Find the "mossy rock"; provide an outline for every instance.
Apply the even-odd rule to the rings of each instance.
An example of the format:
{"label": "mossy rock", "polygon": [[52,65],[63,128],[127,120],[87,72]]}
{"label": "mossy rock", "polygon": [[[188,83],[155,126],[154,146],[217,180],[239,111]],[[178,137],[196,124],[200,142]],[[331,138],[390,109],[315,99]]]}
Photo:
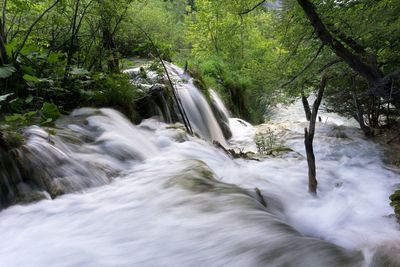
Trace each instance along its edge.
{"label": "mossy rock", "polygon": [[48,197],[45,193],[37,191],[31,191],[33,192],[25,193],[18,193],[14,200],[15,204],[27,204],[40,201],[46,199],[48,199]]}
{"label": "mossy rock", "polygon": [[400,190],[395,191],[390,197],[389,197],[392,202],[400,202]]}
{"label": "mossy rock", "polygon": [[333,128],[328,134],[329,137],[339,138],[341,139],[345,139],[349,138],[345,132],[344,133],[344,128],[340,126],[337,126]]}
{"label": "mossy rock", "polygon": [[55,184],[57,183],[52,183],[49,188],[48,191],[52,199],[53,199],[66,193],[61,187],[62,186]]}
{"label": "mossy rock", "polygon": [[394,212],[397,219],[400,224],[400,190],[397,190],[389,197],[391,201],[390,205],[394,208]]}
{"label": "mossy rock", "polygon": [[24,141],[24,139],[22,135],[17,131],[11,131],[8,130],[0,132],[0,148],[2,148],[7,151],[8,151],[14,148],[18,148],[23,145]]}
{"label": "mossy rock", "polygon": [[282,146],[278,147],[275,147],[268,150],[263,154],[271,156],[276,156],[291,152],[295,152],[290,148]]}
{"label": "mossy rock", "polygon": [[380,248],[374,255],[369,266],[374,267],[383,267],[381,266],[388,267],[396,267],[400,266],[400,257],[398,251],[394,248],[385,248],[387,249]]}
{"label": "mossy rock", "polygon": [[204,162],[195,160],[189,167],[182,171],[182,173],[172,178],[167,184],[169,186],[176,184],[187,190],[198,193],[209,192],[209,193],[226,194],[242,193],[243,194],[249,195],[247,191],[238,187],[234,185],[224,183],[219,181],[215,179],[214,175],[209,168]]}

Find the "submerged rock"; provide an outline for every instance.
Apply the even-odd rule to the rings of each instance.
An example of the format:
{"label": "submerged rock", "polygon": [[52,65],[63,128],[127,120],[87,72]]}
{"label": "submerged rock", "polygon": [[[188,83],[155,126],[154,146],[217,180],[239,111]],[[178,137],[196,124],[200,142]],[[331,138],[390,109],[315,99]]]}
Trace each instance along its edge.
{"label": "submerged rock", "polygon": [[327,134],[328,137],[341,138],[348,138],[348,137],[344,130],[345,130],[345,127],[343,126],[334,126],[331,131]]}
{"label": "submerged rock", "polygon": [[179,175],[172,178],[168,183],[168,185],[178,184],[178,185],[187,190],[199,193],[208,192],[210,193],[225,194],[241,193],[246,195],[249,193],[247,191],[234,185],[224,183],[216,180],[213,173],[207,165],[203,161],[195,160],[191,161],[189,167],[183,171]]}

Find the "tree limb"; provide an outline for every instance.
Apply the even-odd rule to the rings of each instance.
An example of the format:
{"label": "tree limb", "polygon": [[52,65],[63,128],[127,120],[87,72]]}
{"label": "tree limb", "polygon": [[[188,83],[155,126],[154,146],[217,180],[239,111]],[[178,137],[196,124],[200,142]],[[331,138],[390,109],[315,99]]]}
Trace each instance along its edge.
{"label": "tree limb", "polygon": [[7,41],[6,35],[7,37],[6,20],[7,4],[7,0],[3,0],[2,15],[1,32],[2,37],[3,35],[3,41],[6,45]]}
{"label": "tree limb", "polygon": [[313,139],[315,131],[315,125],[319,107],[321,103],[326,84],[328,78],[326,74],[324,73],[321,78],[320,84],[319,85],[319,89],[317,95],[317,97],[313,104],[313,108],[311,114],[310,125],[309,130],[309,134],[311,137],[311,139]]}
{"label": "tree limb", "polygon": [[322,44],[317,51],[317,52],[312,59],[298,74],[294,76],[287,82],[280,86],[283,87],[284,87],[291,83],[295,80],[307,70],[314,62],[319,55],[322,50],[324,46],[324,44]]}
{"label": "tree limb", "polygon": [[35,25],[41,20],[43,16],[58,4],[61,0],[56,0],[52,5],[42,12],[42,13],[31,25],[27,31],[22,43],[21,44],[17,49],[13,56],[13,62],[15,62],[18,56],[25,44]]}
{"label": "tree limb", "polygon": [[265,0],[264,0],[260,2],[251,8],[242,12],[239,13],[239,15],[242,15],[247,14],[254,10],[258,7],[265,3],[267,1]]}
{"label": "tree limb", "polygon": [[337,59],[333,60],[329,62],[319,69],[319,73],[322,73],[323,71],[336,64],[342,62],[342,59]]}
{"label": "tree limb", "polygon": [[325,44],[329,46],[336,55],[344,60],[352,69],[358,73],[363,77],[369,81],[374,83],[380,80],[382,76],[377,68],[370,66],[364,62],[345,47],[336,39],[332,35],[328,30],[317,13],[314,5],[308,0],[297,0],[298,3],[302,8],[314,29],[319,39]]}

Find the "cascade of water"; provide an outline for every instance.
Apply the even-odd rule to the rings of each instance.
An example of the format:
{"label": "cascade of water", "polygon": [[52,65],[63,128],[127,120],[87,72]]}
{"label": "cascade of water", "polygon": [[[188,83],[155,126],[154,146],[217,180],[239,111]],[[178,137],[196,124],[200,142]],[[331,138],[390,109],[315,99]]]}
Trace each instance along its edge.
{"label": "cascade of water", "polygon": [[170,75],[174,82],[174,84],[181,102],[194,131],[207,140],[217,141],[226,146],[227,145],[221,129],[207,101],[201,92],[194,84],[193,79],[180,68],[173,64],[167,63],[167,68]]}
{"label": "cascade of water", "polygon": [[[390,215],[393,211],[389,205],[388,197],[399,180],[399,175],[385,168],[380,159],[380,148],[360,135],[355,128],[336,126],[350,123],[337,115],[321,112],[322,122],[318,123],[314,146],[317,162],[319,184],[318,199],[307,193],[307,163],[304,158],[303,129],[306,124],[301,106],[296,104],[288,109],[278,111],[274,119],[275,127],[280,128],[285,144],[297,152],[296,157],[289,156],[250,161],[231,158],[206,141],[186,135],[181,127],[168,125],[153,119],[145,120],[138,126],[133,125],[119,113],[110,109],[80,109],[57,123],[56,134],[50,134],[38,127],[30,127],[25,134],[27,141],[21,153],[27,159],[20,164],[27,167],[20,175],[28,172],[47,176],[51,186],[80,189],[108,183],[112,175],[116,177],[113,183],[91,189],[79,194],[73,194],[24,206],[14,206],[0,212],[0,239],[5,245],[0,250],[0,266],[262,266],[324,266],[328,267],[347,266],[399,266],[400,235],[398,226]],[[230,142],[233,146],[253,148],[256,129],[251,125],[238,119],[230,119],[233,136]],[[182,82],[176,86],[189,115],[194,117],[200,112],[212,113],[197,89],[191,94],[185,89],[189,84]],[[201,129],[219,128],[211,115],[194,118],[200,133],[213,139],[212,130],[202,133]],[[182,80],[182,73],[179,68],[168,66],[173,76]],[[344,133],[339,136],[331,132],[338,129]],[[0,178],[10,174],[0,172]]]}
{"label": "cascade of water", "polygon": [[[193,80],[184,70],[173,64],[165,62],[166,67],[174,85],[176,92],[191,125],[196,134],[209,141],[217,141],[226,146],[226,142],[225,138],[230,138],[231,134],[229,127],[229,114],[221,99],[215,91],[210,90],[212,104],[211,108],[201,91],[195,86]],[[148,67],[144,66],[123,71],[130,76],[133,82],[140,88],[145,89],[151,92],[154,86],[149,84],[159,84],[164,77],[160,76],[154,71],[148,69]],[[163,112],[153,115],[158,115],[163,118],[171,119],[166,98],[161,97],[161,103],[157,105],[156,110],[162,110]],[[164,120],[166,123],[172,121]],[[179,112],[174,112],[179,116]]]}
{"label": "cascade of water", "polygon": [[223,133],[225,138],[229,140],[232,136],[232,133],[230,128],[230,124],[229,120],[230,116],[229,111],[228,111],[218,93],[212,89],[209,89],[209,91],[211,99],[211,107],[215,115]]}
{"label": "cascade of water", "polygon": [[227,120],[229,117],[230,119],[230,114],[223,102],[222,100],[216,91],[212,89],[209,90],[211,98],[214,104],[217,108],[218,112]]}
{"label": "cascade of water", "polygon": [[[18,156],[13,157],[14,165],[18,163],[19,169],[14,171],[9,168],[0,169],[0,177],[2,181],[8,181],[13,175],[20,178],[12,179],[13,183],[5,183],[2,195],[10,195],[0,203],[0,207],[9,204],[17,198],[32,198],[28,189],[44,190],[54,197],[63,193],[78,191],[87,188],[106,184],[110,182],[112,177],[129,166],[131,161],[137,161],[144,160],[157,154],[159,150],[145,137],[145,133],[133,125],[117,111],[110,109],[92,109],[85,108],[76,110],[68,117],[57,122],[57,128],[53,129],[50,134],[44,129],[34,125],[24,132],[25,144],[19,149],[13,152]],[[27,196],[15,196],[26,190]],[[4,160],[8,158],[7,155],[1,155]]]}

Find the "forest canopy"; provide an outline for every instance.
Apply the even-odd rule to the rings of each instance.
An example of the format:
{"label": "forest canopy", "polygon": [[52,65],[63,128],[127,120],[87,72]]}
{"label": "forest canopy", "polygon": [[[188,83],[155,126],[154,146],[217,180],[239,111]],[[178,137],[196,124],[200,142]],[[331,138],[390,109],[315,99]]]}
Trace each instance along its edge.
{"label": "forest canopy", "polygon": [[[397,116],[399,104],[400,48],[400,2],[391,0],[378,1],[368,0],[327,1],[291,0],[274,1],[244,0],[240,1],[222,0],[57,0],[51,1],[3,0],[0,27],[0,106],[4,119],[10,124],[22,125],[38,120],[42,123],[51,123],[59,114],[66,113],[78,106],[110,106],[120,110],[133,120],[138,120],[135,108],[142,94],[133,88],[128,79],[121,71],[131,66],[136,58],[157,59],[158,50],[163,59],[188,68],[188,72],[208,87],[214,88],[222,95],[235,115],[254,122],[264,121],[276,103],[288,103],[303,95],[307,96],[316,91],[323,74],[328,76],[325,95],[326,104],[331,109],[347,116],[356,118],[363,127],[379,127],[388,123]],[[381,120],[382,114],[386,116],[386,123]]]}

